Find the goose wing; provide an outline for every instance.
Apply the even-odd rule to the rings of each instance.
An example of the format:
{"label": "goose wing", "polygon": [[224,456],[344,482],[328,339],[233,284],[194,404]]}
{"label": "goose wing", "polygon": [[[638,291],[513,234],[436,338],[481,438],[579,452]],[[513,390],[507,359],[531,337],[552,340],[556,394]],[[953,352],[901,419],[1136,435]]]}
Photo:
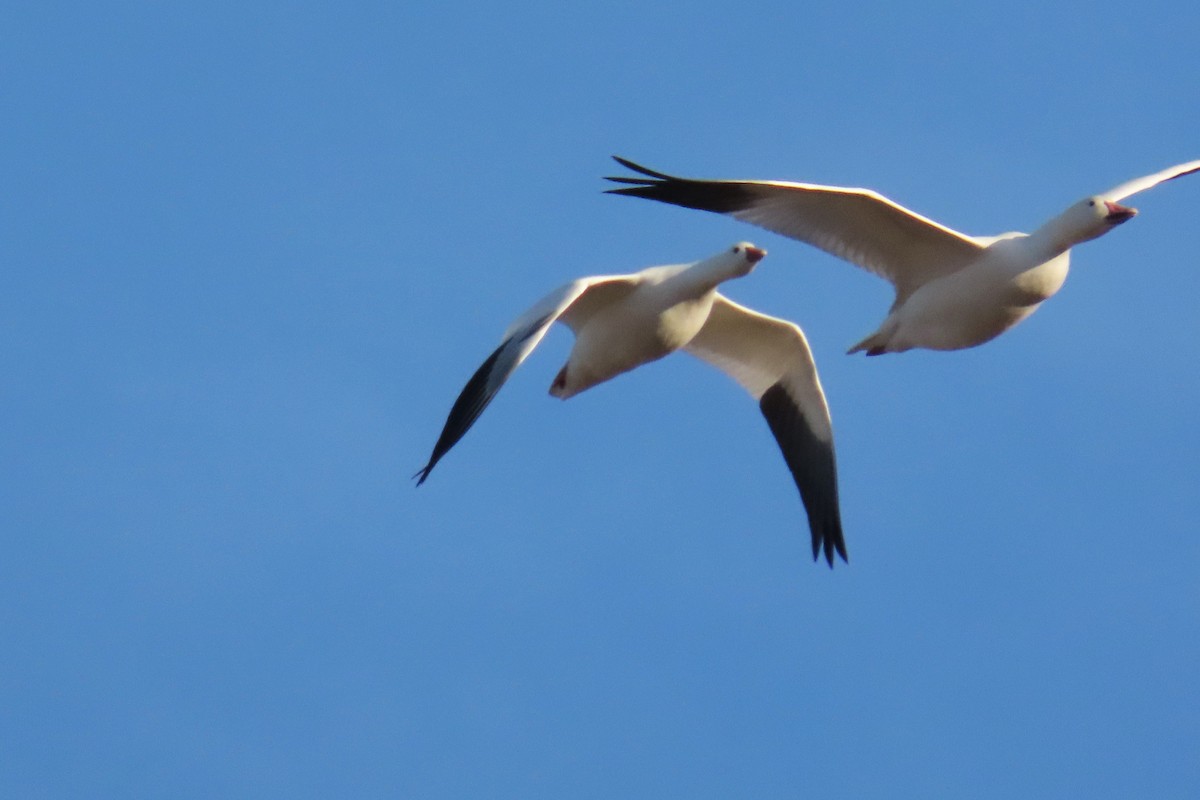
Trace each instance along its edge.
{"label": "goose wing", "polygon": [[807,511],[814,559],[822,552],[832,568],[835,552],[845,561],[847,556],[840,515],[832,425],[829,410],[806,337],[797,325],[750,310],[718,294],[706,324],[684,349],[728,374],[755,398],[779,446]]}
{"label": "goose wing", "polygon": [[1100,195],[1105,199],[1113,202],[1117,202],[1124,198],[1153,187],[1163,182],[1200,171],[1200,160],[1196,160],[1177,165],[1153,174],[1128,181]]}
{"label": "goose wing", "polygon": [[508,327],[501,343],[472,375],[454,403],[427,464],[414,475],[418,486],[423,483],[439,460],[465,435],[510,376],[540,342],[551,325],[558,320],[575,327],[580,320],[594,312],[599,303],[612,300],[633,290],[635,283],[633,276],[597,276],[572,281],[544,297]]}
{"label": "goose wing", "polygon": [[872,190],[775,181],[688,179],[657,172],[622,158],[614,157],[620,164],[646,177],[610,177],[606,180],[628,185],[607,192],[725,214],[811,245],[879,275],[895,285],[897,305],[923,284],[956,271],[977,258],[984,246],[980,240],[951,229],[907,209]]}

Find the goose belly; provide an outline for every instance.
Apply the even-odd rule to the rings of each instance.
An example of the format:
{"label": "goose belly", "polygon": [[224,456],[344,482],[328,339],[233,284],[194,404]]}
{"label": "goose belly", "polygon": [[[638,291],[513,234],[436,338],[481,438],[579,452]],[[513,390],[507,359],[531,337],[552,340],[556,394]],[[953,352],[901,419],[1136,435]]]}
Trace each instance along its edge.
{"label": "goose belly", "polygon": [[598,314],[579,330],[567,365],[567,382],[574,392],[581,391],[646,363],[659,359],[684,346],[697,334],[706,320],[712,304],[712,297],[677,303],[665,310],[644,309],[635,306],[609,310]]}
{"label": "goose belly", "polygon": [[983,265],[956,273],[926,285],[912,295],[900,310],[900,324],[896,336],[908,347],[922,347],[938,350],[964,349],[985,343],[1018,324],[1033,313],[1041,304],[1060,289],[1067,275],[1067,255],[1063,255],[1026,270],[1005,269],[1003,264],[985,270]]}

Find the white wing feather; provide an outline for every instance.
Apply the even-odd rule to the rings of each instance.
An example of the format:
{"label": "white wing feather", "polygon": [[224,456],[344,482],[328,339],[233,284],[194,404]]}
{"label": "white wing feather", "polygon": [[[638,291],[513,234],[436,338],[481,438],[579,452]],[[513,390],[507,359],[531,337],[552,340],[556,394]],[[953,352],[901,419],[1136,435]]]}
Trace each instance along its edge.
{"label": "white wing feather", "polygon": [[1108,191],[1101,194],[1104,199],[1115,202],[1155,186],[1163,182],[1200,171],[1200,160],[1195,160],[1174,166],[1157,173],[1128,181]]}

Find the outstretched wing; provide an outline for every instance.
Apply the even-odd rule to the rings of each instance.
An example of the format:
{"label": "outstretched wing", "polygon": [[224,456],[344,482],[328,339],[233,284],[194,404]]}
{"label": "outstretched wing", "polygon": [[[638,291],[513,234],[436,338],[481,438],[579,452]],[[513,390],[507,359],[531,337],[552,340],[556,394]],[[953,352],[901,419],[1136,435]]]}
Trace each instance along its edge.
{"label": "outstretched wing", "polygon": [[1174,166],[1157,173],[1128,181],[1102,194],[1101,197],[1112,202],[1117,202],[1124,198],[1153,187],[1160,183],[1200,171],[1200,160],[1197,160]]}
{"label": "outstretched wing", "polygon": [[607,177],[610,181],[630,185],[607,192],[645,198],[671,204],[725,214],[806,243],[866,269],[890,281],[896,289],[898,304],[927,282],[952,273],[978,257],[985,244],[975,238],[953,230],[905,208],[872,190],[775,181],[705,180],[682,178],[651,170],[614,155],[615,161],[647,178]]}
{"label": "outstretched wing", "polygon": [[464,436],[510,376],[540,342],[551,325],[557,320],[570,324],[582,313],[589,312],[595,304],[589,301],[602,297],[609,297],[632,290],[633,282],[631,276],[600,276],[576,280],[559,288],[541,300],[510,325],[501,343],[470,378],[453,405],[427,464],[414,475],[418,486],[422,484],[439,460]]}
{"label": "outstretched wing", "polygon": [[799,326],[750,310],[718,294],[706,324],[684,349],[729,374],[756,399],[779,446],[806,508],[811,534],[814,560],[822,552],[832,568],[835,552],[847,561],[839,507],[835,452],[830,414],[807,341]]}

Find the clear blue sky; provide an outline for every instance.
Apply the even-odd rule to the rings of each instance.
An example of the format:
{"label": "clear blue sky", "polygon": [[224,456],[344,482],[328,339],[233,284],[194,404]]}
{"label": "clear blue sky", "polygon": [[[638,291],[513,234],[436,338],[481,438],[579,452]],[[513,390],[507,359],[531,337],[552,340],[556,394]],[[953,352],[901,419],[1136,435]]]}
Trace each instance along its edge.
{"label": "clear blue sky", "polygon": [[[0,13],[0,368],[0,796],[18,798],[795,798],[1190,798],[1200,784],[1200,565],[1196,340],[1200,271],[1200,175],[1138,195],[1139,218],[1076,252],[1067,286],[1024,325],[976,351],[863,359],[841,354],[881,320],[892,290],[876,278],[801,245],[720,217],[600,194],[613,152],[683,175],[792,179],[872,188],[968,234],[1031,229],[1073,200],[1200,154],[1200,16],[1183,0],[1161,3],[880,4],[754,2],[580,9],[564,3],[9,3]],[[771,251],[730,296],[806,328],[833,408],[850,565],[813,565],[802,507],[764,421],[739,387],[703,364],[678,355],[562,403],[545,395],[570,346],[569,332],[556,329],[420,491],[412,487],[458,391],[518,312],[570,277],[697,259],[743,238]]]}

